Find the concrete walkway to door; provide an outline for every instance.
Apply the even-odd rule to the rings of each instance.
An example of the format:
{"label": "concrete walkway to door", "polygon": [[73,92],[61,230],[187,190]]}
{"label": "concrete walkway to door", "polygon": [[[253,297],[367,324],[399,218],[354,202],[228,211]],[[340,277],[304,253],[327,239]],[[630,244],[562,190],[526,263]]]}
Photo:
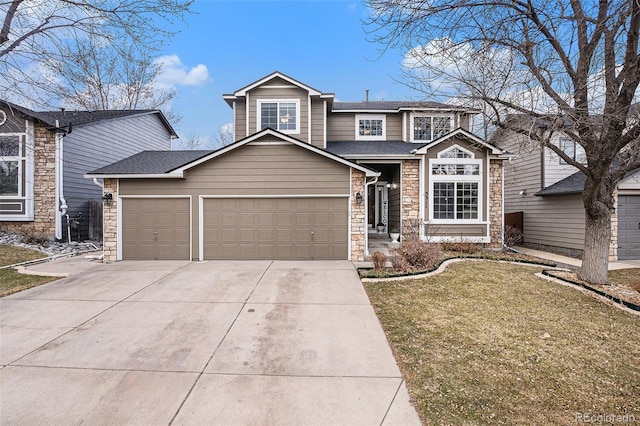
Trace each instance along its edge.
{"label": "concrete walkway to door", "polygon": [[[296,425],[300,424],[365,425],[420,424],[387,341],[352,264],[346,261],[312,262],[264,261],[230,262],[122,262],[108,264],[80,262],[77,272],[66,278],[0,299],[0,424],[145,424]],[[63,272],[65,262],[34,266],[30,269]]]}

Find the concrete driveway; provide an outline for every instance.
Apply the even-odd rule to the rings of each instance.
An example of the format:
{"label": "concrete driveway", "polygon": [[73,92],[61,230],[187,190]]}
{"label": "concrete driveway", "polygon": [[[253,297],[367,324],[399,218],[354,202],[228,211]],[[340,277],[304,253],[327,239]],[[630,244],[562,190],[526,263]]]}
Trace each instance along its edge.
{"label": "concrete driveway", "polygon": [[[120,262],[110,265],[77,260],[65,264],[77,273],[61,280],[0,299],[0,423],[5,424],[151,424],[292,425],[307,424],[384,425],[420,423],[390,349],[352,263],[344,261],[316,262],[259,261],[243,262]],[[64,262],[36,266],[31,269],[66,270]]]}

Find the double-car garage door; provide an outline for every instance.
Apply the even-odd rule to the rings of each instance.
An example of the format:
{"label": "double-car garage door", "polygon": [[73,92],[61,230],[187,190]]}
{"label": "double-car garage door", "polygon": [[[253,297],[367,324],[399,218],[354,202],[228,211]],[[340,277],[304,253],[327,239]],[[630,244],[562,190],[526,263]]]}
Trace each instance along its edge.
{"label": "double-car garage door", "polygon": [[[197,234],[201,240],[198,250],[203,253],[192,257],[208,260],[221,259],[347,259],[349,234],[348,223],[348,197],[304,197],[208,198],[204,197],[199,200],[201,215],[198,225]],[[190,199],[123,198],[122,203],[122,259],[189,259],[191,243]]]}

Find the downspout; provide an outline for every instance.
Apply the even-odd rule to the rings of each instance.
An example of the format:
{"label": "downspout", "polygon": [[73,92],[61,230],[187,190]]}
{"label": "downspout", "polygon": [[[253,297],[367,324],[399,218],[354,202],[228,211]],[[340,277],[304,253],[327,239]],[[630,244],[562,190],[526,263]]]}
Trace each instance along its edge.
{"label": "downspout", "polygon": [[[56,208],[55,217],[55,238],[58,240],[62,239],[62,217],[67,215],[67,210],[68,206],[64,197],[63,184],[63,142],[64,136],[60,131],[56,130],[55,137],[55,204]],[[55,125],[59,129],[59,123],[57,119]]]}
{"label": "downspout", "polygon": [[379,176],[375,176],[373,180],[365,183],[365,192],[364,196],[365,202],[365,233],[364,237],[365,251],[365,256],[369,256],[368,237],[368,215],[369,207],[368,209],[369,204],[368,195],[369,193],[368,186],[374,184],[378,182]]}

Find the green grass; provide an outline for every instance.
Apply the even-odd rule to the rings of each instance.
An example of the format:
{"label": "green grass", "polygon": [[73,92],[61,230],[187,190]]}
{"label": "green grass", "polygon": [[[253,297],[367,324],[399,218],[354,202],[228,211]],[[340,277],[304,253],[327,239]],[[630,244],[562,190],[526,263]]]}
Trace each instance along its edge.
{"label": "green grass", "polygon": [[[54,277],[47,277],[41,276],[20,274],[11,268],[0,269],[0,297],[2,297],[58,279]],[[46,255],[36,250],[32,250],[19,247],[4,245],[0,245],[0,266],[5,266],[45,257]]]}
{"label": "green grass", "polygon": [[425,424],[555,424],[562,425],[575,423],[576,413],[605,414],[632,414],[640,420],[640,343],[640,317],[619,310],[575,290],[535,277],[536,267],[488,262],[463,262],[450,266],[445,273],[425,279],[365,284],[367,292],[391,344],[417,409]]}

